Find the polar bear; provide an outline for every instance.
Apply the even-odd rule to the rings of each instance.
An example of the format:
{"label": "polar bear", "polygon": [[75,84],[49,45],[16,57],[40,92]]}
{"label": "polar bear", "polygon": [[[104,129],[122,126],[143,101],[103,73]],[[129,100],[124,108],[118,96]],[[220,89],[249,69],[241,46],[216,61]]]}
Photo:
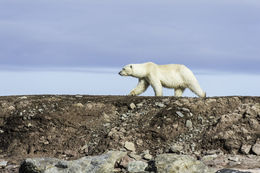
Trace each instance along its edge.
{"label": "polar bear", "polygon": [[174,88],[176,97],[181,97],[185,89],[188,88],[193,92],[200,97],[206,97],[206,93],[202,90],[199,84],[192,71],[185,66],[186,65],[176,64],[158,65],[152,62],[149,62],[141,64],[131,64],[124,66],[122,70],[119,73],[119,75],[124,76],[130,76],[138,78],[139,82],[137,86],[131,91],[129,95],[134,96],[139,95],[145,91],[150,84],[154,91],[156,96],[163,96],[162,87],[170,88]]}

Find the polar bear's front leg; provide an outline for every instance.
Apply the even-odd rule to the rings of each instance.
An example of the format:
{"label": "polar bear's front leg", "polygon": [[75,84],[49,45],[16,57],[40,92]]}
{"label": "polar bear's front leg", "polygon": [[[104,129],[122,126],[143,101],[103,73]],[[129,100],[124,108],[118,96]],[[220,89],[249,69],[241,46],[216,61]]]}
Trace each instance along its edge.
{"label": "polar bear's front leg", "polygon": [[129,94],[129,95],[134,96],[138,95],[142,93],[148,88],[149,84],[145,79],[139,79],[138,86],[137,84],[136,88],[133,89]]}
{"label": "polar bear's front leg", "polygon": [[151,85],[155,93],[155,96],[162,96],[163,95],[161,82],[159,81],[154,81],[152,82],[151,80]]}

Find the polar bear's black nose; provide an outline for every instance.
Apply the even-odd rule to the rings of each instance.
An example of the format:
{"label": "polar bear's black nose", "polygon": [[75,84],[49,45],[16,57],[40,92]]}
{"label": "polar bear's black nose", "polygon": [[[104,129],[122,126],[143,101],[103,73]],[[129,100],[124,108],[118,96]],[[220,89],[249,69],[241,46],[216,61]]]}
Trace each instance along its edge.
{"label": "polar bear's black nose", "polygon": [[117,74],[121,75],[121,71]]}

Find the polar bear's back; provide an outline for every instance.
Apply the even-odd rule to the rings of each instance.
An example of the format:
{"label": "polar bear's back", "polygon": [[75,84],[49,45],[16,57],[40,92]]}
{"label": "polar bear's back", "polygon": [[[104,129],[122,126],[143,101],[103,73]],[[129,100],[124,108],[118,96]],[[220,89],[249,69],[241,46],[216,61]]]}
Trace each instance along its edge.
{"label": "polar bear's back", "polygon": [[174,88],[179,86],[186,87],[191,83],[197,83],[197,80],[191,70],[184,65],[180,64],[168,64],[166,65],[158,65],[158,70],[160,73],[161,82],[162,82],[165,87],[172,87]]}
{"label": "polar bear's back", "polygon": [[161,71],[165,71],[170,72],[171,71],[175,72],[179,72],[183,70],[183,69],[187,69],[188,68],[184,65],[180,64],[167,64],[165,65],[158,65],[158,66]]}
{"label": "polar bear's back", "polygon": [[168,74],[166,75],[177,77],[177,76],[184,77],[188,75],[188,76],[192,74],[193,75],[192,71],[185,66],[186,65],[178,64],[169,64],[165,65],[158,65],[159,69],[160,72],[164,74]]}

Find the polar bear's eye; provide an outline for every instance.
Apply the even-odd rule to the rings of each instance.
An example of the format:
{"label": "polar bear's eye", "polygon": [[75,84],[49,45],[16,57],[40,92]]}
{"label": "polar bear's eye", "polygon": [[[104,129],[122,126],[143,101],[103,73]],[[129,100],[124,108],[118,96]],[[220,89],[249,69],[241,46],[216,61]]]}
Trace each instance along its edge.
{"label": "polar bear's eye", "polygon": [[130,65],[130,68],[132,68],[132,65]]}

